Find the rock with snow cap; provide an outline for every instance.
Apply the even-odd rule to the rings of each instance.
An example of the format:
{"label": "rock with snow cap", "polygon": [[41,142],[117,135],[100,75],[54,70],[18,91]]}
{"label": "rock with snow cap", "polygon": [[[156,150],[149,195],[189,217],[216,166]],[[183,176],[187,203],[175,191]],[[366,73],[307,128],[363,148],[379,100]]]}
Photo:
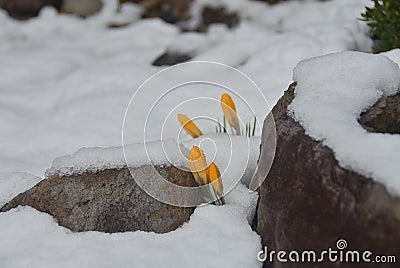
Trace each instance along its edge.
{"label": "rock with snow cap", "polygon": [[[346,161],[355,155],[341,148],[335,148],[335,139],[321,131],[317,136],[319,126],[307,124],[311,111],[298,102],[292,107],[295,98],[304,99],[313,89],[303,87],[312,84],[302,83],[303,88],[298,93],[299,85],[293,82],[273,110],[277,134],[277,146],[274,162],[268,175],[257,172],[258,179],[265,179],[259,190],[260,198],[257,214],[256,228],[268,250],[278,250],[293,251],[313,250],[320,252],[329,248],[337,250],[337,240],[344,239],[347,243],[347,249],[362,252],[367,250],[373,253],[371,259],[376,255],[395,256],[396,260],[400,259],[398,247],[400,240],[398,229],[400,222],[400,199],[397,193],[396,178],[391,176],[396,173],[377,169],[375,175],[368,176],[354,170],[358,167],[363,168],[362,164],[352,162],[346,166]],[[397,101],[400,95],[396,90],[398,79],[397,66],[377,56],[359,55],[338,55],[343,63],[341,69],[349,68],[343,61],[347,56],[354,57],[354,61],[375,57],[376,62],[365,62],[366,67],[356,68],[348,74],[355,78],[359,69],[363,75],[368,74],[368,68],[382,68],[382,72],[389,73],[387,83],[373,81],[368,77],[363,77],[371,81],[370,86],[391,92],[378,95],[371,94],[366,83],[358,84],[361,88],[365,86],[365,90],[360,90],[357,96],[361,99],[363,93],[370,94],[371,98],[367,101],[361,101],[363,106],[358,107],[360,111],[369,106],[364,112],[360,112],[358,120],[355,112],[353,119],[349,121],[360,139],[367,135],[374,135],[375,141],[396,143],[396,137],[389,133],[398,133],[399,105]],[[341,113],[353,112],[347,104],[347,98],[351,98],[351,87],[356,83],[349,83],[345,93],[337,93],[342,100],[342,111],[338,111],[339,115],[331,114],[331,121],[321,122],[326,125],[343,122],[335,128],[345,128],[346,120],[337,120]],[[267,134],[263,132],[259,170],[263,170],[262,166],[268,156],[265,152]],[[283,263],[276,261],[272,263],[265,263],[263,267],[298,267],[298,263]],[[331,77],[339,76],[343,80],[347,74],[328,72]],[[338,267],[337,263],[325,261],[324,267]],[[351,267],[353,263],[341,263],[339,267]],[[330,60],[333,66],[335,55],[321,60]],[[319,87],[328,86],[326,81],[320,81]],[[394,169],[389,160],[386,168]],[[330,106],[333,102],[331,97],[326,105]],[[395,267],[395,264],[385,264],[385,267]],[[366,155],[364,157],[374,159],[374,155]],[[313,101],[322,100],[318,95]],[[313,120],[321,120],[318,114]],[[375,263],[370,267],[382,267]],[[380,62],[387,62],[379,67]],[[386,155],[393,154],[387,150]],[[321,113],[329,111],[317,110]],[[339,80],[334,86],[339,86]],[[316,74],[308,73],[311,77]]]}
{"label": "rock with snow cap", "polygon": [[[140,230],[164,233],[174,230],[189,220],[195,208],[186,208],[167,205],[149,196],[132,178],[137,176],[148,177],[159,174],[168,181],[178,185],[190,187],[195,186],[192,174],[172,166],[162,165],[158,166],[146,165],[128,168],[124,166],[122,160],[115,156],[112,162],[119,162],[114,165],[104,165],[106,161],[100,159],[96,152],[97,162],[89,168],[89,163],[85,163],[87,170],[82,169],[77,172],[70,171],[66,168],[60,168],[59,172],[53,168],[48,171],[48,177],[29,190],[17,196],[2,208],[2,213],[18,206],[30,206],[38,210],[52,215],[60,225],[76,232],[85,231],[97,231],[109,233]],[[100,163],[104,164],[98,168],[93,168]],[[73,162],[75,157],[71,156],[69,161]],[[107,155],[111,157],[112,153],[108,152]],[[115,150],[109,149],[116,155]]]}

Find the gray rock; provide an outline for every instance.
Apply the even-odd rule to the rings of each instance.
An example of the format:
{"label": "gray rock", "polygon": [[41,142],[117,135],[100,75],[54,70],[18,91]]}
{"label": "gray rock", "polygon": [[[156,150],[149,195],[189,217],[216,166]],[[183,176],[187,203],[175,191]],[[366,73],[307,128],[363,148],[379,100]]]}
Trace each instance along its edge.
{"label": "gray rock", "polygon": [[185,20],[189,19],[190,15],[190,8],[193,0],[120,0],[121,3],[131,2],[139,4],[144,10],[143,18],[151,18],[158,17],[168,23],[178,23]]}
{"label": "gray rock", "polygon": [[385,133],[400,134],[400,94],[392,96],[385,96],[380,99],[376,104],[367,111],[361,114],[361,116],[359,120],[360,124],[364,126],[368,131],[373,132]]}
{"label": "gray rock", "polygon": [[6,10],[11,17],[18,19],[28,19],[34,17],[38,15],[40,10],[45,6],[52,6],[57,9],[61,8],[62,0],[0,0],[0,8]]}
{"label": "gray rock", "polygon": [[[375,181],[343,168],[337,162],[331,149],[307,136],[301,125],[288,116],[287,107],[294,98],[295,84],[292,84],[279,101],[272,111],[275,119],[277,134],[277,147],[274,162],[270,171],[259,190],[260,197],[257,213],[257,232],[261,235],[263,243],[270,250],[300,251],[312,249],[318,251],[326,250],[329,248],[336,249],[336,242],[340,239],[346,239],[349,249],[362,251],[367,250],[372,251],[374,255],[395,255],[398,262],[400,258],[400,233],[398,229],[400,225],[400,198],[390,195],[384,186]],[[306,267],[353,267],[355,263],[334,263],[326,262],[322,264],[308,263]],[[393,113],[387,112],[400,104],[384,106],[380,102],[364,115],[373,115],[379,105],[381,115]],[[305,267],[304,264],[274,262],[270,264],[265,262],[264,267]],[[266,141],[266,134],[263,130],[259,171],[266,161],[263,153]],[[367,267],[382,267],[377,263],[372,263]],[[394,264],[385,264],[385,267],[399,267]],[[365,122],[372,122],[364,117]],[[368,126],[373,129],[373,123]],[[255,176],[262,176],[258,172]],[[398,112],[395,118],[399,118]]]}
{"label": "gray rock", "polygon": [[203,8],[201,15],[201,21],[197,28],[198,31],[203,32],[207,31],[208,27],[212,24],[218,23],[219,24],[225,24],[227,27],[232,28],[236,27],[239,23],[240,19],[239,15],[235,12],[230,12],[223,7],[215,7],[207,6]]}
{"label": "gray rock", "polygon": [[101,0],[64,0],[63,2],[62,9],[61,7],[62,12],[73,14],[78,16],[85,17],[90,16],[96,14],[102,9],[103,3]]}
{"label": "gray rock", "polygon": [[[148,195],[138,186],[127,168],[111,169],[94,172],[86,172],[82,174],[63,176],[52,176],[42,181],[29,190],[17,196],[0,210],[3,212],[21,205],[26,205],[47,213],[56,218],[59,224],[75,232],[86,231],[99,231],[108,233],[140,230],[145,231],[152,231],[158,233],[164,233],[174,230],[188,220],[195,208],[185,208],[168,205],[160,202]],[[165,179],[178,185],[192,187],[195,183],[192,174],[173,167],[161,167],[156,167]],[[144,166],[132,169],[134,176],[144,176],[154,169],[150,166]]]}
{"label": "gray rock", "polygon": [[165,52],[165,53],[161,55],[156,59],[154,61],[152,64],[152,65],[157,66],[169,66],[188,61],[193,57],[190,55],[173,53],[169,52]]}

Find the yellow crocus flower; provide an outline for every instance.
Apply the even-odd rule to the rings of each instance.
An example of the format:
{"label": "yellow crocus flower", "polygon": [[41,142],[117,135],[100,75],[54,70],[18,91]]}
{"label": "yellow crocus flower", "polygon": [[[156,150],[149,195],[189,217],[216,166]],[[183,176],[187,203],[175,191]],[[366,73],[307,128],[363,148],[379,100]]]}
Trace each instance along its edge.
{"label": "yellow crocus flower", "polygon": [[199,147],[195,146],[193,146],[189,154],[188,160],[190,169],[196,181],[199,186],[205,185],[209,183],[207,176],[207,164],[205,156],[203,152]]}
{"label": "yellow crocus flower", "polygon": [[234,102],[229,94],[224,93],[221,97],[221,104],[224,115],[228,122],[235,131],[236,135],[240,135],[240,126],[238,117],[236,111],[236,107]]}
{"label": "yellow crocus flower", "polygon": [[178,114],[178,119],[180,123],[186,132],[194,138],[196,138],[203,135],[203,134],[200,130],[195,124],[192,120],[190,120],[187,116],[182,114]]}
{"label": "yellow crocus flower", "polygon": [[213,161],[211,163],[207,170],[207,176],[209,181],[211,182],[212,188],[215,194],[218,199],[214,203],[218,205],[222,205],[226,202],[224,202],[223,193],[223,186],[221,177],[220,172],[218,168]]}

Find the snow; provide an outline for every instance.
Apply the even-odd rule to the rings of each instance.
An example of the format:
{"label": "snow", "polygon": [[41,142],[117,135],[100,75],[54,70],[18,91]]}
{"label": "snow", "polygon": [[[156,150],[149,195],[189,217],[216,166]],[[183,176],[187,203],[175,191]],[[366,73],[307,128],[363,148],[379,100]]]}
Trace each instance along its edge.
{"label": "snow", "polygon": [[397,63],[399,66],[400,62],[400,49],[394,49],[392,50],[387,52],[381,53],[379,54],[387,56],[389,58],[393,61]]}
{"label": "snow", "polygon": [[400,195],[400,185],[398,164],[400,163],[400,136],[392,134],[372,133],[367,132],[357,121],[361,113],[365,111],[370,107],[382,96],[392,95],[399,92],[400,84],[400,73],[399,66],[385,56],[356,52],[343,52],[305,60],[299,63],[294,70],[293,80],[297,82],[295,97],[289,108],[294,119],[302,124],[308,135],[322,142],[333,150],[340,165],[365,176],[370,177],[384,184],[390,192]]}
{"label": "snow", "polygon": [[[25,171],[41,176],[45,168],[55,157],[73,152],[84,146],[90,147],[97,146],[105,147],[121,145],[120,139],[124,112],[134,88],[156,70],[146,63],[156,57],[170,40],[169,36],[177,31],[158,20],[148,20],[135,23],[132,27],[113,31],[91,28],[88,22],[60,16],[49,21],[42,17],[27,24],[17,24],[10,28],[4,27],[7,33],[0,39],[9,41],[0,43],[0,51],[2,55],[0,87],[1,118],[0,123],[5,126],[2,130],[0,165],[3,171]],[[125,38],[131,35],[139,35],[144,38],[138,41]],[[140,55],[125,54],[130,50],[142,51]],[[80,27],[89,28],[84,31],[77,31]],[[78,25],[68,24],[69,20]],[[74,39],[81,40],[75,43]]]}
{"label": "snow", "polygon": [[[179,151],[175,150],[176,142],[172,140],[164,140],[163,143],[159,142],[154,142],[146,144],[131,144],[124,147],[116,147],[102,148],[98,147],[90,148],[82,148],[73,154],[65,156],[58,157],[52,162],[52,166],[46,170],[46,177],[55,176],[65,176],[81,174],[85,172],[96,172],[108,169],[120,169],[126,167],[128,162],[129,167],[138,167],[151,164],[160,166],[172,164],[168,160],[172,161],[176,166],[181,166],[186,164],[180,156]],[[172,157],[170,152],[169,154],[169,160],[163,152],[162,144],[167,151],[176,153]],[[131,152],[127,163],[124,157],[124,150]],[[152,153],[148,156],[146,150]]]}
{"label": "snow", "polygon": [[125,160],[123,156],[123,152],[122,147],[116,147],[104,148],[96,147],[94,148],[82,148],[76,152],[72,155],[57,157],[52,163],[52,167],[45,171],[46,177],[55,176],[64,176],[80,174],[84,173],[85,171],[90,172],[95,172],[108,169],[120,169],[127,166]]}
{"label": "snow", "polygon": [[176,39],[168,45],[166,50],[170,53],[181,54],[186,54],[190,56],[197,55],[203,53],[212,47],[218,45],[229,33],[227,28],[225,25],[217,24],[211,24],[207,32],[208,33],[189,32],[185,32],[178,35]]}
{"label": "snow", "polygon": [[[240,10],[241,24],[234,30],[221,25],[213,25],[207,33],[183,33],[176,26],[165,23],[158,19],[139,20],[126,27],[109,29],[105,26],[126,16],[115,13],[116,6],[111,1],[107,1],[107,7],[98,15],[85,20],[70,15],[59,15],[51,8],[44,9],[38,17],[25,22],[17,22],[7,17],[4,12],[0,13],[0,74],[0,122],[2,126],[0,144],[0,169],[4,172],[27,172],[41,177],[54,158],[71,154],[83,147],[121,147],[121,132],[124,113],[130,98],[142,82],[164,68],[152,66],[152,62],[166,51],[183,51],[193,54],[195,60],[209,60],[230,64],[251,77],[261,89],[270,104],[274,105],[290,82],[292,70],[299,60],[327,53],[348,50],[369,50],[371,43],[364,23],[356,19],[369,1],[340,0],[321,2],[289,1],[273,7],[256,1],[233,0],[223,2],[229,10]],[[244,85],[237,84],[235,90],[250,102],[255,103],[253,108],[265,114],[269,108],[259,102],[259,94],[247,89]],[[137,126],[143,125],[148,111],[144,110],[136,114]],[[138,126],[132,137],[138,137],[130,143],[142,143],[141,130]],[[183,113],[190,115],[197,110],[204,110],[202,105],[195,105]],[[210,108],[210,116],[222,119],[220,109]],[[215,132],[213,124],[202,128],[205,133]],[[175,138],[173,131],[166,131],[164,139]],[[123,14],[139,12],[127,7]],[[176,102],[180,102],[183,96],[177,96]],[[161,110],[160,114],[166,114],[170,110]],[[238,106],[239,115],[244,114]],[[243,120],[253,121],[249,116]]]}
{"label": "snow", "polygon": [[[233,180],[240,179],[242,172],[238,170],[246,167],[249,158],[251,163],[247,167],[244,177],[251,178],[254,172],[259,141],[259,137],[248,138],[236,136],[230,137],[226,134],[215,134],[185,141],[183,145],[186,153],[192,145],[200,145],[204,150],[209,162],[214,161],[220,166],[225,187],[235,187],[228,190],[225,195],[226,205],[219,207],[211,205],[204,205],[197,208],[188,222],[176,230],[165,234],[158,234],[138,231],[112,234],[93,232],[74,233],[58,225],[49,215],[37,211],[29,207],[19,207],[8,212],[0,214],[0,267],[22,267],[28,263],[30,267],[108,267],[112,266],[125,267],[153,267],[160,265],[171,267],[219,267],[227,265],[231,267],[261,267],[261,263],[257,260],[256,255],[261,245],[260,237],[249,227],[255,215],[258,197],[257,192],[250,192],[247,187]],[[83,148],[72,155],[56,158],[51,168],[46,172],[47,176],[76,174],[86,171],[97,171],[108,168],[121,168],[126,166],[122,147],[110,148]],[[3,184],[1,189],[7,196],[2,195],[1,204],[8,202],[15,194],[29,188],[40,179],[17,173],[12,180],[0,180]],[[147,144],[152,154],[152,164],[169,164],[166,157],[163,157],[161,145],[169,152],[169,159],[176,164],[180,159],[179,151],[174,152],[178,155],[170,157],[176,142],[172,140],[167,140],[162,143],[158,142]],[[123,148],[135,153],[135,158],[128,161],[129,166],[135,165],[139,166],[150,163],[143,144],[132,144]],[[225,156],[232,153],[232,162],[227,162]],[[213,140],[218,146],[214,148],[208,140]],[[9,190],[18,181],[16,189]],[[21,183],[26,177],[27,183]],[[233,166],[226,172],[229,165]],[[249,151],[249,155],[242,152]]]}
{"label": "snow", "polygon": [[160,142],[153,142],[146,144],[130,144],[124,147],[96,148],[82,148],[73,154],[56,158],[53,162],[50,168],[46,170],[46,177],[57,176],[64,176],[80,174],[87,172],[95,172],[107,169],[118,169],[126,167],[128,162],[129,167],[139,167],[145,165],[151,165],[164,166],[173,165],[190,172],[187,160],[190,149],[195,145],[200,147],[204,152],[206,156],[208,164],[214,161],[219,168],[225,189],[225,193],[231,191],[236,184],[240,181],[248,186],[255,173],[259,151],[260,137],[231,136],[226,134],[208,134],[195,139],[185,140],[180,143],[171,139]]}
{"label": "snow", "polygon": [[132,3],[127,2],[129,3],[123,3],[118,11],[111,20],[110,23],[111,25],[115,25],[119,26],[132,23],[139,20],[140,19],[143,12],[143,10],[139,5]]}
{"label": "snow", "polygon": [[[125,166],[124,149],[130,166],[149,164],[148,152],[152,163],[186,164],[183,159],[191,145],[198,144],[205,150],[208,162],[215,161],[221,171],[227,195],[225,207],[201,206],[196,209],[189,222],[172,232],[165,234],[134,232],[111,234],[93,232],[73,233],[59,226],[50,216],[27,207],[20,207],[0,215],[0,267],[153,267],[157,266],[182,267],[261,267],[256,257],[261,245],[260,237],[252,231],[249,224],[254,216],[258,196],[237,181],[249,183],[255,170],[260,140],[260,128],[256,132],[257,136],[250,139],[215,134],[215,125],[200,121],[199,125],[205,136],[193,140],[183,134],[176,139],[179,126],[175,115],[180,112],[192,117],[206,113],[211,119],[223,118],[218,103],[205,107],[202,101],[180,106],[185,100],[195,97],[220,98],[221,89],[203,86],[184,93],[170,95],[167,102],[162,103],[150,122],[145,148],[143,132],[149,110],[145,106],[153,103],[152,98],[161,96],[157,88],[148,88],[144,99],[134,105],[136,109],[128,124],[129,142],[121,146],[121,136],[125,111],[133,94],[145,80],[165,68],[152,66],[152,62],[165,52],[187,53],[195,60],[208,60],[232,65],[255,81],[268,101],[269,107],[260,92],[248,86],[248,81],[234,80],[228,83],[245,102],[241,102],[234,96],[239,116],[243,122],[252,122],[254,115],[245,109],[245,103],[251,104],[259,123],[281,96],[290,82],[293,68],[300,60],[328,53],[350,50],[370,51],[371,43],[365,23],[357,20],[368,1],[339,0],[322,2],[316,1],[290,1],[274,6],[255,1],[243,0],[197,0],[193,10],[194,18],[188,23],[194,26],[204,4],[223,5],[230,11],[238,11],[241,21],[237,28],[229,29],[223,25],[212,25],[206,33],[184,33],[175,25],[168,24],[158,19],[138,20],[142,10],[136,5],[126,4],[119,13],[115,1],[105,1],[106,7],[97,15],[84,20],[71,15],[60,15],[51,8],[43,9],[39,17],[23,22],[13,20],[0,10],[0,126],[0,204],[4,204],[16,195],[36,184],[54,158],[53,164],[46,172],[46,176],[65,175]],[[214,78],[229,80],[232,71],[227,71]],[[128,27],[110,29],[107,25],[131,23]],[[171,113],[170,121],[165,121],[165,115]],[[163,128],[161,143],[159,132]]]}
{"label": "snow", "polygon": [[[244,173],[243,178],[251,179],[255,171],[259,137],[248,138],[240,136],[230,137],[226,134],[213,134],[185,141],[177,146],[184,151],[186,157],[192,145],[199,145],[205,152],[208,162],[215,161],[220,167],[226,192],[225,199],[226,205],[222,206],[204,205],[196,208],[188,223],[174,231],[164,234],[158,234],[138,231],[112,234],[93,232],[74,233],[58,225],[49,215],[37,211],[29,207],[19,207],[0,215],[0,267],[22,267],[28,263],[30,267],[108,267],[112,266],[125,267],[153,267],[160,265],[171,267],[219,267],[227,265],[231,267],[261,267],[262,263],[257,260],[256,255],[261,245],[261,239],[250,227],[256,211],[258,196],[257,192],[250,192],[247,187],[238,182]],[[152,160],[148,159],[144,144],[132,144],[124,147],[98,148],[83,148],[72,155],[60,157],[54,160],[51,168],[46,171],[46,176],[58,176],[76,174],[88,171],[97,171],[113,168],[122,168],[126,166],[123,149],[132,152],[135,157],[127,159],[129,166],[141,166],[145,164],[168,165],[170,161],[179,166],[178,162],[182,161],[180,151],[174,150],[177,141],[165,140],[166,141],[146,144]],[[2,179],[1,191],[7,194],[0,201],[2,205],[9,201],[14,195],[29,188],[41,179],[24,174],[17,174],[9,180]],[[163,148],[168,152],[168,158],[163,155]],[[183,164],[187,167],[186,158]],[[230,158],[225,157],[232,153]]]}
{"label": "snow", "polygon": [[29,189],[39,182],[42,179],[27,173],[16,172],[14,173],[0,173],[0,208],[17,195]]}
{"label": "snow", "polygon": [[257,253],[261,247],[260,237],[251,228],[247,221],[253,217],[257,201],[257,193],[250,194],[244,186],[238,186],[226,199],[227,204],[223,206],[203,206],[196,209],[189,221],[176,230],[165,234],[159,234],[139,231],[109,234],[97,232],[90,232],[74,233],[60,226],[47,214],[39,212],[29,207],[19,207],[8,212],[0,214],[0,267],[74,267],[212,267],[261,267],[262,263],[257,260]]}

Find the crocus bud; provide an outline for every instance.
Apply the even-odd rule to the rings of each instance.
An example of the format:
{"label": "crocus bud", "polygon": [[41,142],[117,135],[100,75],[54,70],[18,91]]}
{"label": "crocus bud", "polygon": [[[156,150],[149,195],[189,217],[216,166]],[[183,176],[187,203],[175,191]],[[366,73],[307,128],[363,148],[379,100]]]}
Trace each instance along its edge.
{"label": "crocus bud", "polygon": [[189,154],[188,161],[190,169],[196,181],[199,186],[208,184],[207,171],[207,164],[205,156],[203,152],[199,147],[195,146],[193,146]]}
{"label": "crocus bud", "polygon": [[212,188],[214,193],[217,198],[217,199],[214,203],[217,205],[223,205],[225,202],[223,196],[223,185],[219,169],[218,168],[213,161],[211,163],[207,170],[207,175],[208,179],[211,183]]}
{"label": "crocus bud", "polygon": [[228,94],[223,93],[221,97],[221,104],[224,115],[228,122],[235,131],[236,135],[240,135],[240,126],[237,114],[235,105],[232,99],[229,94]]}
{"label": "crocus bud", "polygon": [[194,138],[196,138],[203,135],[203,134],[200,130],[195,124],[192,120],[190,120],[187,116],[182,114],[178,114],[178,119],[183,128],[188,134]]}

